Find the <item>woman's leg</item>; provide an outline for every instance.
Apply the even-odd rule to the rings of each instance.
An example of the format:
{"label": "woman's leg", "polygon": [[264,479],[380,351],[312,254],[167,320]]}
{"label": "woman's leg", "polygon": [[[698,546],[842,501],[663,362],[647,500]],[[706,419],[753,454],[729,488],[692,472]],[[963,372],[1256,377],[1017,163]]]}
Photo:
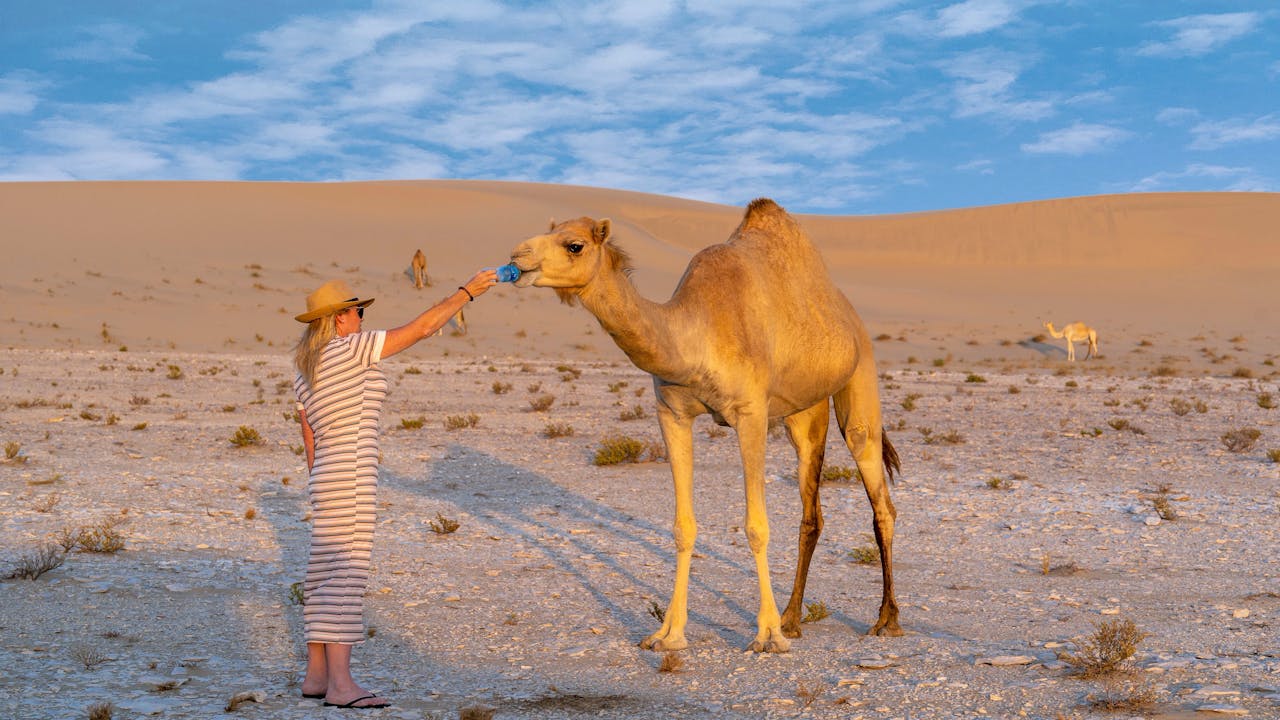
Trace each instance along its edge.
{"label": "woman's leg", "polygon": [[327,692],[328,684],[328,672],[327,655],[325,651],[325,644],[316,642],[307,642],[307,665],[306,672],[300,691],[305,695],[322,695]]}
{"label": "woman's leg", "polygon": [[[356,699],[373,694],[357,684],[351,675],[350,664],[352,644],[326,643],[324,647],[328,671],[328,689],[325,702],[337,705],[346,704]],[[373,697],[358,702],[355,706],[376,706],[389,704],[385,698]]]}

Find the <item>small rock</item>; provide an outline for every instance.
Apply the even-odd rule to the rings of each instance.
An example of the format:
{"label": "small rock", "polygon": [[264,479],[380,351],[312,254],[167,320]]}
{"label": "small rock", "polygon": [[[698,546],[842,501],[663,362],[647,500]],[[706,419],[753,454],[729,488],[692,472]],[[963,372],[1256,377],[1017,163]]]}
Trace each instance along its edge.
{"label": "small rock", "polygon": [[1196,708],[1196,711],[1211,714],[1215,714],[1237,716],[1245,716],[1249,714],[1248,710],[1242,707],[1216,704],[1214,705],[1205,705]]}
{"label": "small rock", "polygon": [[1246,608],[1234,609],[1232,613],[1233,618],[1239,619],[1243,619],[1249,617],[1252,611]]}
{"label": "small rock", "polygon": [[895,666],[897,663],[891,660],[880,658],[867,658],[858,660],[854,663],[856,667],[867,669],[882,669]]}
{"label": "small rock", "polygon": [[1027,665],[1036,662],[1037,658],[1033,656],[1023,655],[1005,655],[982,658],[978,658],[974,663],[980,665],[1005,666],[1010,666]]}

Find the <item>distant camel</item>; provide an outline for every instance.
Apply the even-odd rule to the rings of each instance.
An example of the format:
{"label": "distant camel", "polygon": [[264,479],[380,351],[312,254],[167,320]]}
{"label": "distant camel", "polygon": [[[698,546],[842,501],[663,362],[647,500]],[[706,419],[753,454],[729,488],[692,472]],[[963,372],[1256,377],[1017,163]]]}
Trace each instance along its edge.
{"label": "distant camel", "polygon": [[411,270],[414,283],[416,289],[422,289],[430,284],[427,277],[426,268],[426,259],[420,248],[413,255],[411,266]]}
{"label": "distant camel", "polygon": [[[697,531],[693,506],[693,420],[704,413],[736,431],[744,478],[746,517],[743,526],[755,564],[760,604],[751,652],[786,652],[790,637],[799,637],[804,591],[811,558],[823,526],[818,487],[832,405],[842,438],[854,457],[873,512],[873,529],[880,553],[883,591],[878,617],[869,634],[902,636],[892,580],[892,543],[896,514],[886,481],[899,467],[898,455],[883,432],[877,377],[870,337],[850,303],[831,280],[818,251],[794,219],[770,199],[752,201],[729,241],[704,248],[693,257],[670,300],[663,305],[641,297],[629,278],[628,255],[612,242],[610,220],[584,217],[552,225],[546,233],[528,239],[513,250],[510,258],[522,272],[515,285],[553,288],[564,302],[580,301],[635,364],[653,376],[658,418],[674,482],[676,567],[674,589],[660,630],[640,643],[646,649],[665,651],[685,649],[689,576]],[[786,611],[780,615],[773,596],[767,553],[770,532],[765,503],[765,461],[769,420],[782,419],[797,455],[802,514],[795,579]]]}
{"label": "distant camel", "polygon": [[1094,329],[1081,322],[1077,322],[1067,325],[1060,331],[1056,331],[1051,322],[1046,322],[1045,326],[1053,338],[1065,338],[1067,342],[1068,360],[1075,361],[1074,342],[1088,342],[1088,350],[1085,360],[1089,359],[1097,355],[1097,334]]}

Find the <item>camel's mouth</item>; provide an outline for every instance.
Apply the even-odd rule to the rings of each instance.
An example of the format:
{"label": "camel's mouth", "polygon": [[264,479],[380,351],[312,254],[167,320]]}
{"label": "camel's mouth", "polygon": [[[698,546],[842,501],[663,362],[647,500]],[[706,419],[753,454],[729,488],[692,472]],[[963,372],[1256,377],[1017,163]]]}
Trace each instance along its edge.
{"label": "camel's mouth", "polygon": [[520,288],[532,286],[540,276],[540,270],[534,269],[532,270],[522,270],[520,276],[514,281],[513,285]]}

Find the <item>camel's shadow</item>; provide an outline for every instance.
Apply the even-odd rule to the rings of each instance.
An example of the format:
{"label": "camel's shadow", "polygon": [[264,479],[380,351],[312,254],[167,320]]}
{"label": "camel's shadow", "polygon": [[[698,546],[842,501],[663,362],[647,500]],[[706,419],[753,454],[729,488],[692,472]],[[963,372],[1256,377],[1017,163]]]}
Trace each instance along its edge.
{"label": "camel's shadow", "polygon": [[1018,342],[1019,346],[1032,350],[1045,357],[1063,358],[1067,358],[1067,352],[1065,347],[1047,342],[1039,341],[1033,338],[1028,338]]}
{"label": "camel's shadow", "polygon": [[[608,616],[624,626],[637,643],[658,629],[642,596],[657,598],[663,610],[671,591],[670,579],[674,569],[674,547],[670,529],[592,499],[532,471],[470,447],[455,444],[430,466],[427,476],[396,475],[383,470],[381,482],[388,489],[451,505],[492,529],[494,534],[537,548],[557,570],[571,577]],[[714,618],[690,605],[689,620],[718,635],[727,645],[743,647],[754,637],[755,609],[743,606],[741,601],[755,601],[754,594],[730,595],[704,581],[696,570],[690,576],[691,587],[740,620],[729,628],[723,616]],[[733,557],[701,538],[696,551],[699,564],[717,563],[749,580],[755,573],[751,557]],[[619,596],[612,588],[627,583],[639,589],[638,596]],[[582,557],[605,566],[588,572]],[[653,566],[657,562],[663,569],[650,575],[645,566]],[[570,528],[590,528],[590,532],[570,533]],[[519,501],[510,499],[514,491],[519,492]],[[603,582],[609,576],[609,588]]]}

